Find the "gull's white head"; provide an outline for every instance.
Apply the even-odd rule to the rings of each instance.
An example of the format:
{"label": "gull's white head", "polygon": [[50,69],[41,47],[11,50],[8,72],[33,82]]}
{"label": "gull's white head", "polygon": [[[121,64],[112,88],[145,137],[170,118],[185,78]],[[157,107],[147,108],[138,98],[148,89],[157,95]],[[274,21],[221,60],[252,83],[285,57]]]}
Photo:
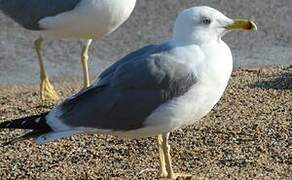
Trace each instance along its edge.
{"label": "gull's white head", "polygon": [[177,18],[175,26],[174,33],[173,37],[176,42],[185,43],[197,43],[199,44],[208,42],[221,40],[221,38],[226,32],[239,29],[244,30],[253,30],[257,28],[254,22],[247,20],[233,20],[227,17],[223,14],[217,10],[213,8],[205,6],[198,6],[200,7],[195,7],[182,11]]}

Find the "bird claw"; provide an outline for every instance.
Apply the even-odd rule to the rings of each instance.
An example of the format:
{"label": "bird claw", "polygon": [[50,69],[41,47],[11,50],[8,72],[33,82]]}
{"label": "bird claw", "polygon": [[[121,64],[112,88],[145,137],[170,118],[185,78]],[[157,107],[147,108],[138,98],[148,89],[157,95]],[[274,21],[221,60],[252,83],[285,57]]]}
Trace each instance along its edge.
{"label": "bird claw", "polygon": [[48,78],[44,78],[43,80],[42,78],[41,85],[41,99],[44,100],[49,100],[55,102],[59,100],[60,98],[60,97],[56,91],[53,86],[50,82]]}

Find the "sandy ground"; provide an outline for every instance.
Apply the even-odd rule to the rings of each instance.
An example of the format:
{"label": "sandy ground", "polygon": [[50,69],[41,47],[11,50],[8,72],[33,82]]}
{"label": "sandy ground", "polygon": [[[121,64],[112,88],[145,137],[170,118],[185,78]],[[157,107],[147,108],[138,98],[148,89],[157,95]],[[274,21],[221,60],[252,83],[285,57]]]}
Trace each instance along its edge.
{"label": "sandy ground", "polygon": [[[266,0],[262,1],[246,0],[174,0],[138,0],[136,8],[130,19],[123,26],[106,38],[101,41],[95,41],[91,47],[90,56],[90,64],[91,74],[94,76],[108,65],[112,63],[122,56],[132,50],[150,43],[157,43],[169,38],[171,34],[175,18],[178,12],[185,8],[200,5],[208,5],[216,8],[223,12],[232,18],[247,18],[254,19],[257,23],[259,28],[259,32],[247,33],[231,33],[224,38],[231,47],[234,57],[235,67],[251,67],[275,64],[291,64],[292,54],[292,0]],[[33,40],[37,38],[37,33],[26,31],[17,25],[0,13],[0,84],[34,84],[39,81],[38,68],[36,57],[32,45]],[[45,44],[45,62],[48,72],[52,79],[57,80],[61,78],[74,77],[80,77],[82,73],[79,60],[80,52],[80,44],[76,41],[56,41],[48,40]]]}
{"label": "sandy ground", "polygon": [[[172,155],[175,172],[185,172],[194,174],[193,179],[292,179],[292,128],[291,124],[292,118],[292,66],[277,66],[277,67],[243,70],[238,70],[234,72],[225,95],[211,113],[201,121],[187,128],[173,132],[171,138]],[[57,141],[46,145],[37,145],[29,141],[21,142],[12,146],[0,147],[0,178],[5,179],[158,179],[159,162],[157,149],[156,138],[151,138],[140,140],[124,140],[109,136],[99,135],[83,135]],[[51,108],[51,104],[43,104],[39,102],[38,87],[24,86],[1,87],[0,102],[0,121],[43,112]],[[63,82],[59,87],[66,96],[78,88],[76,81]],[[22,131],[12,132],[5,130],[0,130],[0,142],[6,141],[10,138],[20,135]]]}

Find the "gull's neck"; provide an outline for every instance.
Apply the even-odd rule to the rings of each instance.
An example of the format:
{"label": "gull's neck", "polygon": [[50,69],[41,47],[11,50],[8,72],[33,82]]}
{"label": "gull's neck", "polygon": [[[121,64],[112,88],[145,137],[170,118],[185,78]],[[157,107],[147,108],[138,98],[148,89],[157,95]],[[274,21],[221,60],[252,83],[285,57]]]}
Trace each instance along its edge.
{"label": "gull's neck", "polygon": [[172,36],[172,42],[176,43],[174,44],[185,45],[189,45],[193,44],[201,46],[200,45],[210,44],[219,43],[222,43],[221,36],[218,37],[215,33],[206,32],[201,30],[193,31],[191,30],[178,27],[175,27],[175,29]]}
{"label": "gull's neck", "polygon": [[223,43],[222,39],[220,38],[208,38],[206,41],[206,39],[190,37],[189,38],[183,37],[173,36],[171,40],[169,42],[174,45],[181,46],[193,45],[204,46],[210,44],[208,45],[215,44],[219,44]]}

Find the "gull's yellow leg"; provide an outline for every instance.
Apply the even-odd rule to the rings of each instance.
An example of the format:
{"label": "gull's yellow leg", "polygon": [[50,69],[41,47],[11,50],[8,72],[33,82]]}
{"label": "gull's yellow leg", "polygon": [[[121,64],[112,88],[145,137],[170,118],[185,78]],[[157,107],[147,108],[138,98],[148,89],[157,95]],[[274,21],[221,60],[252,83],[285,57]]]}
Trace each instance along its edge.
{"label": "gull's yellow leg", "polygon": [[170,151],[170,147],[168,143],[168,141],[169,133],[165,134],[163,134],[158,136],[159,141],[159,149],[161,164],[161,178],[176,179],[176,177],[173,172],[171,160]]}
{"label": "gull's yellow leg", "polygon": [[168,142],[169,134],[168,132],[167,134],[163,134],[158,136],[159,149],[161,165],[161,178],[172,179],[176,179],[179,177],[190,177],[192,176],[188,174],[178,173],[174,173],[172,167],[171,157],[170,152],[170,146]]}
{"label": "gull's yellow leg", "polygon": [[48,76],[45,70],[45,69],[42,57],[42,44],[43,40],[44,39],[40,38],[36,40],[35,41],[34,43],[38,58],[38,60],[40,68],[40,76],[41,82],[40,87],[41,99],[43,100],[47,99],[48,100],[57,101],[61,98],[55,90],[53,86],[50,82],[48,78]]}
{"label": "gull's yellow leg", "polygon": [[168,174],[166,170],[165,159],[163,147],[163,135],[158,135],[158,145],[160,161],[160,177],[163,178],[167,178]]}
{"label": "gull's yellow leg", "polygon": [[81,61],[83,70],[83,74],[84,80],[83,85],[84,87],[88,87],[90,84],[90,80],[88,66],[88,58],[89,60],[88,54],[89,48],[92,42],[92,39],[89,39],[86,43],[86,45],[83,45],[82,50],[81,57]]}

